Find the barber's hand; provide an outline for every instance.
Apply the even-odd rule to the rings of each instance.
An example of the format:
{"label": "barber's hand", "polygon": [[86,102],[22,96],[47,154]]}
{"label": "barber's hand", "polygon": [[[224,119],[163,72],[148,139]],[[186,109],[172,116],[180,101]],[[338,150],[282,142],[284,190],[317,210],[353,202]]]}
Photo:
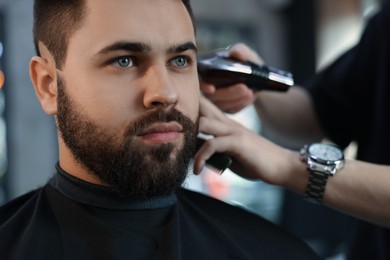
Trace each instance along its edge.
{"label": "barber's hand", "polygon": [[224,113],[204,97],[201,97],[200,108],[200,132],[214,136],[214,138],[205,142],[194,157],[194,171],[197,175],[201,172],[204,162],[216,152],[225,153],[232,157],[234,161],[230,169],[245,178],[252,179],[260,179],[272,184],[281,184],[288,178],[286,169],[288,169],[289,158],[293,156],[291,152],[274,144],[242,126],[241,124],[226,117]]}
{"label": "barber's hand", "polygon": [[[255,93],[244,84],[237,84],[224,88],[216,89],[215,86],[206,82],[201,82],[200,84],[203,94],[217,106],[223,111],[229,113],[235,113],[239,111],[249,105],[253,103],[255,99]],[[250,61],[258,64],[262,64],[263,62],[256,52],[243,43],[239,43],[232,46],[229,50],[229,54],[232,58],[243,61]]]}

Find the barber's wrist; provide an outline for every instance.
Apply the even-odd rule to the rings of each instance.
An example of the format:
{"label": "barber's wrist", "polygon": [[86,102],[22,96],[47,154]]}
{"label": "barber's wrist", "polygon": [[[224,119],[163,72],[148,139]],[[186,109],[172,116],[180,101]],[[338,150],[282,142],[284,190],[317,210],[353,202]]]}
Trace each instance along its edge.
{"label": "barber's wrist", "polygon": [[287,159],[288,161],[288,168],[286,171],[286,177],[281,185],[286,188],[300,194],[304,194],[305,192],[308,181],[308,177],[307,170],[305,164],[302,163],[299,152],[291,151],[290,152]]}

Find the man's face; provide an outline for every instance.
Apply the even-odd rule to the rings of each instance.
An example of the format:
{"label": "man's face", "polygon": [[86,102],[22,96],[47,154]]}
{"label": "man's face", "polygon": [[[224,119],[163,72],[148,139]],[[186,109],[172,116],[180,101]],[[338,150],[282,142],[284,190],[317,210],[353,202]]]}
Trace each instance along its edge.
{"label": "man's face", "polygon": [[189,160],[193,152],[197,129],[197,118],[200,93],[196,67],[195,37],[189,14],[180,0],[88,0],[88,13],[85,23],[70,39],[65,64],[62,70],[58,72],[58,104],[57,119],[60,136],[77,161],[86,169],[123,196],[132,199],[144,199],[152,196],[168,194],[181,184],[185,177]]}

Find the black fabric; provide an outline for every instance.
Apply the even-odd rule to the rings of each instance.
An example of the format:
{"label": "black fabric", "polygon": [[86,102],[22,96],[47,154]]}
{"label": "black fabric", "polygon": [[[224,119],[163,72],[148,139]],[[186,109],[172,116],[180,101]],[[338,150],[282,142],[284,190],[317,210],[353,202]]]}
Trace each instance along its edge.
{"label": "black fabric", "polygon": [[8,203],[0,208],[0,259],[112,259],[315,259],[319,259],[305,243],[287,233],[278,227],[254,214],[198,193],[182,189],[171,197],[155,198],[150,201],[137,203],[124,201],[103,187],[84,182],[60,171],[44,187],[31,192]]}
{"label": "black fabric", "polygon": [[[390,36],[389,32],[390,24],[390,1],[386,0],[383,4],[382,11],[370,20],[358,45],[349,51],[328,68],[307,84],[307,88],[313,99],[315,108],[322,126],[330,139],[342,147],[346,147],[351,141],[356,141],[358,145],[358,152],[357,159],[378,164],[390,165],[390,119]],[[390,230],[357,220],[352,219],[348,253],[348,259],[390,259]]]}
{"label": "black fabric", "polygon": [[57,162],[56,167],[58,174],[53,177],[49,182],[54,188],[60,191],[66,196],[75,200],[80,203],[98,207],[120,210],[133,209],[150,209],[167,207],[176,203],[176,197],[172,195],[153,198],[146,201],[140,201],[142,202],[134,201],[130,202],[117,196],[115,192],[106,187],[93,185],[68,174],[62,170]]}

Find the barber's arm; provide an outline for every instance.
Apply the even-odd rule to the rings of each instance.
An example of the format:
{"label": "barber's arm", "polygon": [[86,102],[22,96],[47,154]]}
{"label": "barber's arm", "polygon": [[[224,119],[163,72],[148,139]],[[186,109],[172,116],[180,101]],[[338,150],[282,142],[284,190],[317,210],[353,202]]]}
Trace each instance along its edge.
{"label": "barber's arm", "polygon": [[[324,136],[320,128],[312,107],[311,100],[307,92],[302,88],[298,86],[293,86],[286,92],[276,92],[263,90],[255,93],[244,84],[238,84],[223,88],[216,88],[212,85],[205,82],[201,82],[201,88],[204,95],[223,111],[229,113],[235,113],[249,105],[254,104],[261,120],[263,130],[262,134],[268,138],[281,144],[285,143],[282,139],[286,140],[288,144],[292,141],[299,146],[304,143],[319,140]],[[229,48],[229,54],[232,58],[243,61],[248,61],[259,64],[263,64],[263,61],[256,52],[243,43],[239,43]]]}
{"label": "barber's arm", "polygon": [[[199,173],[205,161],[215,152],[228,153],[235,161],[230,169],[245,178],[265,181],[270,184],[282,186],[304,195],[308,181],[308,173],[306,164],[301,161],[299,153],[283,148],[252,132],[242,126],[238,123],[226,117],[224,113],[206,99],[202,97],[200,112],[200,131],[216,137],[206,142],[196,155],[194,169],[195,173]],[[333,177],[329,176],[324,195],[324,204],[345,213],[383,226],[390,227],[390,189],[390,180],[389,176],[390,166],[372,164],[351,160],[347,160],[344,167],[337,172]]]}

